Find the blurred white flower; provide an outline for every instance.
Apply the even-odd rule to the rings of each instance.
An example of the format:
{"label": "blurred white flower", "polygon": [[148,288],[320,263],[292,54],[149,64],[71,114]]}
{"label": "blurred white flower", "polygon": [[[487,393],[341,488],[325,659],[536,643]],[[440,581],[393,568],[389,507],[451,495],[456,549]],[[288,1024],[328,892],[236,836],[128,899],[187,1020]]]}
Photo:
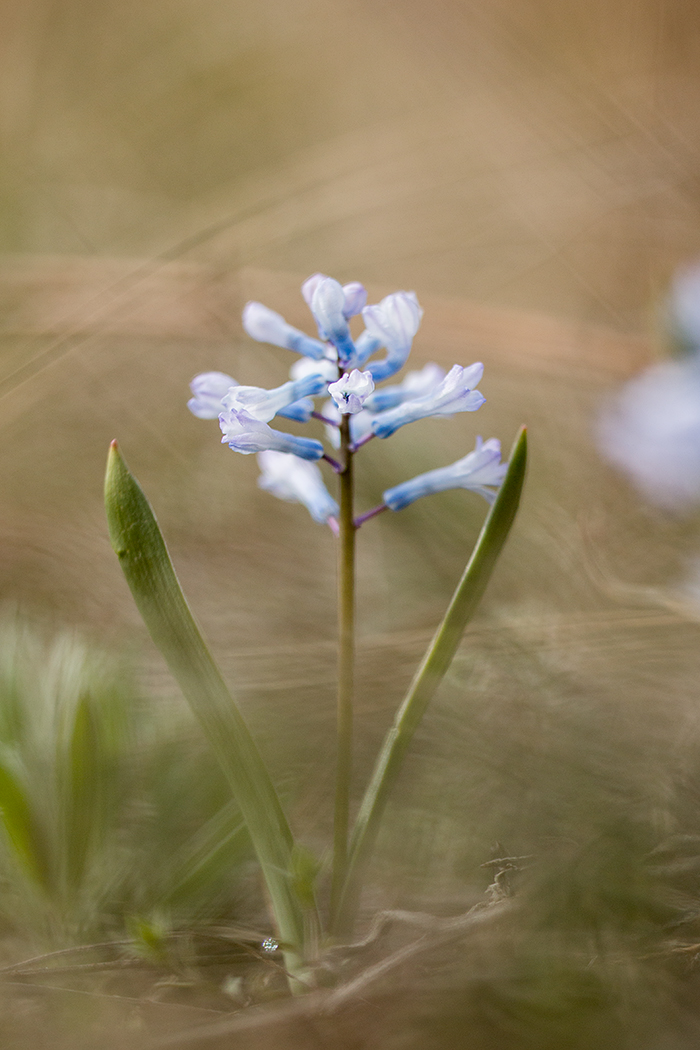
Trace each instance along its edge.
{"label": "blurred white flower", "polygon": [[194,396],[188,401],[187,406],[196,417],[204,419],[213,419],[217,418],[222,409],[222,400],[230,389],[239,385],[233,378],[226,374],[218,372],[208,372],[196,376],[190,383],[190,388]]}
{"label": "blurred white flower", "polygon": [[603,412],[598,426],[598,440],[601,451],[607,459],[626,473],[650,502],[670,510],[682,510],[700,501],[700,362],[695,357],[656,365],[629,382]]}
{"label": "blurred white flower", "polygon": [[321,375],[329,382],[338,378],[338,371],[337,360],[324,359],[318,361],[303,357],[295,361],[292,365],[289,372],[291,379],[298,380],[310,375]]}
{"label": "blurred white flower", "polygon": [[281,499],[291,502],[299,502],[306,506],[314,520],[321,524],[338,515],[338,506],[325,487],[320,470],[316,465],[296,456],[274,451],[263,451],[258,456],[258,462],[262,473],[258,480],[260,487]]}

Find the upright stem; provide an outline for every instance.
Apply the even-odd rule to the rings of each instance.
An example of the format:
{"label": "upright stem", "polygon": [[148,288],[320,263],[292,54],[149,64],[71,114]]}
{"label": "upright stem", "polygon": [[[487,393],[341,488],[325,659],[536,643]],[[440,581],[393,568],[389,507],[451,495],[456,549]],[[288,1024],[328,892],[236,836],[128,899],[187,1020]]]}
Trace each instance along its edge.
{"label": "upright stem", "polygon": [[355,532],[353,498],[353,457],[350,447],[350,415],[343,415],[340,425],[340,508],[339,512],[338,609],[339,648],[338,659],[337,728],[337,758],[333,866],[331,892],[331,931],[334,924],[347,872],[350,789],[352,762],[354,639]]}

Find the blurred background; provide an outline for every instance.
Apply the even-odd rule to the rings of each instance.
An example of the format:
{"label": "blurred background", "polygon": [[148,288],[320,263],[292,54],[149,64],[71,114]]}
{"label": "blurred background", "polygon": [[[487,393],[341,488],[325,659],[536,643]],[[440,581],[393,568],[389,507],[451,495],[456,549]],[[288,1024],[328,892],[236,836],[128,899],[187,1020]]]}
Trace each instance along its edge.
{"label": "blurred background", "polygon": [[[478,618],[425,725],[389,816],[365,909],[391,905],[451,915],[482,898],[497,859],[512,856],[526,906],[467,958],[443,955],[382,988],[385,1025],[350,1014],[347,1045],[505,1047],[691,1046],[698,1037],[693,961],[700,936],[700,727],[698,720],[700,524],[694,509],[676,515],[649,505],[596,450],[596,419],[623,382],[672,352],[662,309],[673,273],[700,254],[700,13],[691,0],[485,0],[197,0],[109,4],[96,0],[3,0],[0,13],[0,594],[4,609],[5,690],[32,711],[81,695],[82,645],[117,665],[92,693],[115,692],[133,723],[103,746],[122,771],[103,791],[129,804],[111,819],[117,854],[78,866],[79,893],[60,876],[46,903],[17,909],[23,877],[5,864],[7,964],[37,951],[133,932],[133,915],[173,931],[217,918],[264,926],[266,919],[242,852],[217,853],[211,882],[173,903],[200,847],[188,841],[226,805],[225,790],[209,770],[206,748],[142,626],[108,542],[101,493],[107,445],[115,437],[154,505],[190,602],[259,740],[303,838],[321,856],[327,841],[334,769],[334,540],[297,506],[280,503],[256,488],[256,464],[220,446],[218,428],[187,413],[188,381],[199,372],[219,368],[245,383],[273,386],[286,380],[291,355],[250,341],[241,328],[241,308],[254,297],[311,332],[298,285],[314,271],[367,284],[371,302],[396,288],[415,290],[425,312],[412,363],[486,362],[480,415],[419,423],[369,447],[360,462],[359,502],[368,509],[386,487],[466,454],[478,432],[508,445],[523,421],[530,427],[532,460],[522,512]],[[386,728],[464,564],[486,510],[476,496],[445,493],[369,524],[360,534],[357,797]],[[50,1045],[102,1038],[103,1013],[83,1017],[70,999],[59,1009],[22,990],[6,1025],[13,1040],[56,1010]],[[22,753],[29,780],[40,784],[54,742],[45,716],[38,736],[6,728],[4,742]],[[161,882],[147,879],[170,840],[181,850]],[[224,1009],[219,991],[191,1009]],[[414,986],[411,1012],[396,987]],[[180,962],[150,958],[167,974]],[[126,990],[102,984],[103,999]]]}

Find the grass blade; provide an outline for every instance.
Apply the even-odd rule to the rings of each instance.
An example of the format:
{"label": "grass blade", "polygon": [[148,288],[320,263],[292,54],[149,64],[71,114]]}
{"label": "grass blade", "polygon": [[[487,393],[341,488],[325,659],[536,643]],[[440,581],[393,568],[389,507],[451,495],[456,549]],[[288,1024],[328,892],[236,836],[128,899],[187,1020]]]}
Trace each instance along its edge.
{"label": "grass blade", "polygon": [[20,766],[19,760],[4,748],[0,752],[0,815],[8,840],[16,857],[24,869],[44,891],[50,892],[51,886],[45,841],[37,823],[32,804],[25,786],[26,776]]}
{"label": "grass blade", "polygon": [[304,932],[304,910],[294,892],[291,875],[294,844],[292,834],[275,789],[253,739],[195,623],[177,579],[156,519],[144,494],[113,441],[110,451],[105,484],[105,500],[111,541],[137,605],[149,631],[201,725],[223,769],[245,821],[267,885],[281,942],[291,950],[286,955],[289,970],[296,969],[303,954]]}
{"label": "grass blade", "polygon": [[339,909],[335,918],[334,933],[342,938],[351,934],[358,903],[362,875],[373,846],[388,798],[414,734],[429,703],[453,660],[467,624],[479,604],[515,518],[524,481],[527,457],[526,429],[522,427],[512,449],[507,473],[496,499],[490,510],[468,563],[441,624],[433,638],[386,737],[359,812],[351,840],[349,866]]}

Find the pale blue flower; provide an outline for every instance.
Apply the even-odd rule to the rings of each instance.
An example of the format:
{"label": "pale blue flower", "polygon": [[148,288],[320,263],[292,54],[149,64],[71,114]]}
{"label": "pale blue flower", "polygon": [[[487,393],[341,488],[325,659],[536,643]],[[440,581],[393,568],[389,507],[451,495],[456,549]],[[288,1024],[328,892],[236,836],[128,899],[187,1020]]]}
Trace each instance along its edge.
{"label": "pale blue flower", "polygon": [[315,409],[314,403],[311,397],[304,397],[294,402],[277,412],[278,416],[300,422],[305,423],[309,421]]}
{"label": "pale blue flower", "polygon": [[351,282],[343,286],[343,291],[345,300],[344,315],[348,319],[361,313],[367,302],[367,291],[361,283],[357,282]]}
{"label": "pale blue flower", "polygon": [[405,402],[395,408],[379,414],[372,424],[373,433],[380,438],[386,438],[395,432],[399,427],[419,419],[429,417],[446,417],[464,411],[475,411],[486,401],[481,393],[475,389],[483,374],[483,364],[475,363],[466,369],[456,364],[438,386],[424,396]]}
{"label": "pale blue flower", "polygon": [[203,419],[213,419],[217,418],[222,409],[222,400],[230,389],[239,385],[233,378],[226,374],[218,372],[208,372],[197,376],[190,382],[190,388],[194,396],[188,401],[187,406],[196,417]]}
{"label": "pale blue flower", "polygon": [[[342,287],[344,300],[342,308],[343,315],[347,319],[360,313],[367,301],[367,291],[360,282],[352,282]],[[311,310],[314,293],[322,281],[329,279],[325,274],[318,273],[313,275],[304,282],[301,287],[302,295]]]}
{"label": "pale blue flower", "polygon": [[374,391],[374,383],[370,372],[361,372],[357,369],[353,369],[350,373],[346,373],[336,382],[328,385],[328,390],[342,415],[349,414],[354,415],[362,411],[364,400]]}
{"label": "pale blue flower", "polygon": [[414,400],[433,391],[445,377],[445,371],[438,364],[428,363],[421,370],[409,372],[401,384],[385,387],[374,392],[366,401],[364,406],[368,411],[376,413],[393,408],[409,400]]}
{"label": "pale blue flower", "polygon": [[507,469],[507,463],[501,463],[501,453],[500,442],[493,438],[484,442],[478,436],[475,449],[460,460],[448,466],[427,472],[384,492],[383,501],[391,510],[398,511],[423,496],[454,488],[463,488],[481,494],[490,504],[494,501]]}
{"label": "pale blue flower", "polygon": [[232,450],[247,454],[273,450],[292,454],[304,459],[315,460],[322,458],[324,454],[323,445],[317,440],[294,436],[274,430],[266,423],[259,420],[243,411],[234,411],[227,409],[219,415],[220,428],[223,434],[222,443],[227,443]]}
{"label": "pale blue flower", "polygon": [[406,361],[412,345],[412,341],[420,325],[423,311],[414,292],[400,291],[387,296],[378,304],[364,307],[362,314],[369,335],[379,341],[387,350],[387,357],[382,361],[370,363],[369,368],[376,381],[381,381],[394,374],[402,368]]}
{"label": "pale blue flower", "polygon": [[309,375],[322,375],[326,381],[331,382],[338,378],[338,370],[337,357],[333,347],[334,357],[316,361],[302,357],[295,361],[292,365],[289,372],[290,376],[293,380],[298,380],[304,378]]}
{"label": "pale blue flower", "polygon": [[368,360],[375,353],[382,348],[383,344],[382,340],[373,335],[366,329],[360,335],[355,342],[355,362],[360,369]]}
{"label": "pale blue flower", "polygon": [[324,525],[330,517],[336,517],[338,513],[338,506],[325,487],[320,470],[316,465],[296,456],[271,450],[262,452],[257,456],[262,473],[258,480],[258,486],[283,500],[302,503],[308,510],[314,520]]}
{"label": "pale blue flower", "polygon": [[345,295],[341,284],[330,277],[323,277],[316,285],[312,295],[310,307],[317,324],[321,338],[330,341],[337,348],[339,361],[345,363],[352,363],[355,353],[355,348],[345,314]]}
{"label": "pale blue flower", "polygon": [[326,346],[318,340],[310,337],[287,323],[283,317],[262,304],[252,301],[247,303],[243,311],[243,328],[253,339],[288,349],[317,360],[322,359],[326,353]]}
{"label": "pale blue flower", "polygon": [[271,390],[249,386],[238,385],[229,390],[222,400],[223,407],[234,412],[242,411],[263,422],[269,422],[273,417],[301,399],[311,395],[317,394],[326,389],[326,380],[319,374],[314,374],[295,381],[291,381]]}

